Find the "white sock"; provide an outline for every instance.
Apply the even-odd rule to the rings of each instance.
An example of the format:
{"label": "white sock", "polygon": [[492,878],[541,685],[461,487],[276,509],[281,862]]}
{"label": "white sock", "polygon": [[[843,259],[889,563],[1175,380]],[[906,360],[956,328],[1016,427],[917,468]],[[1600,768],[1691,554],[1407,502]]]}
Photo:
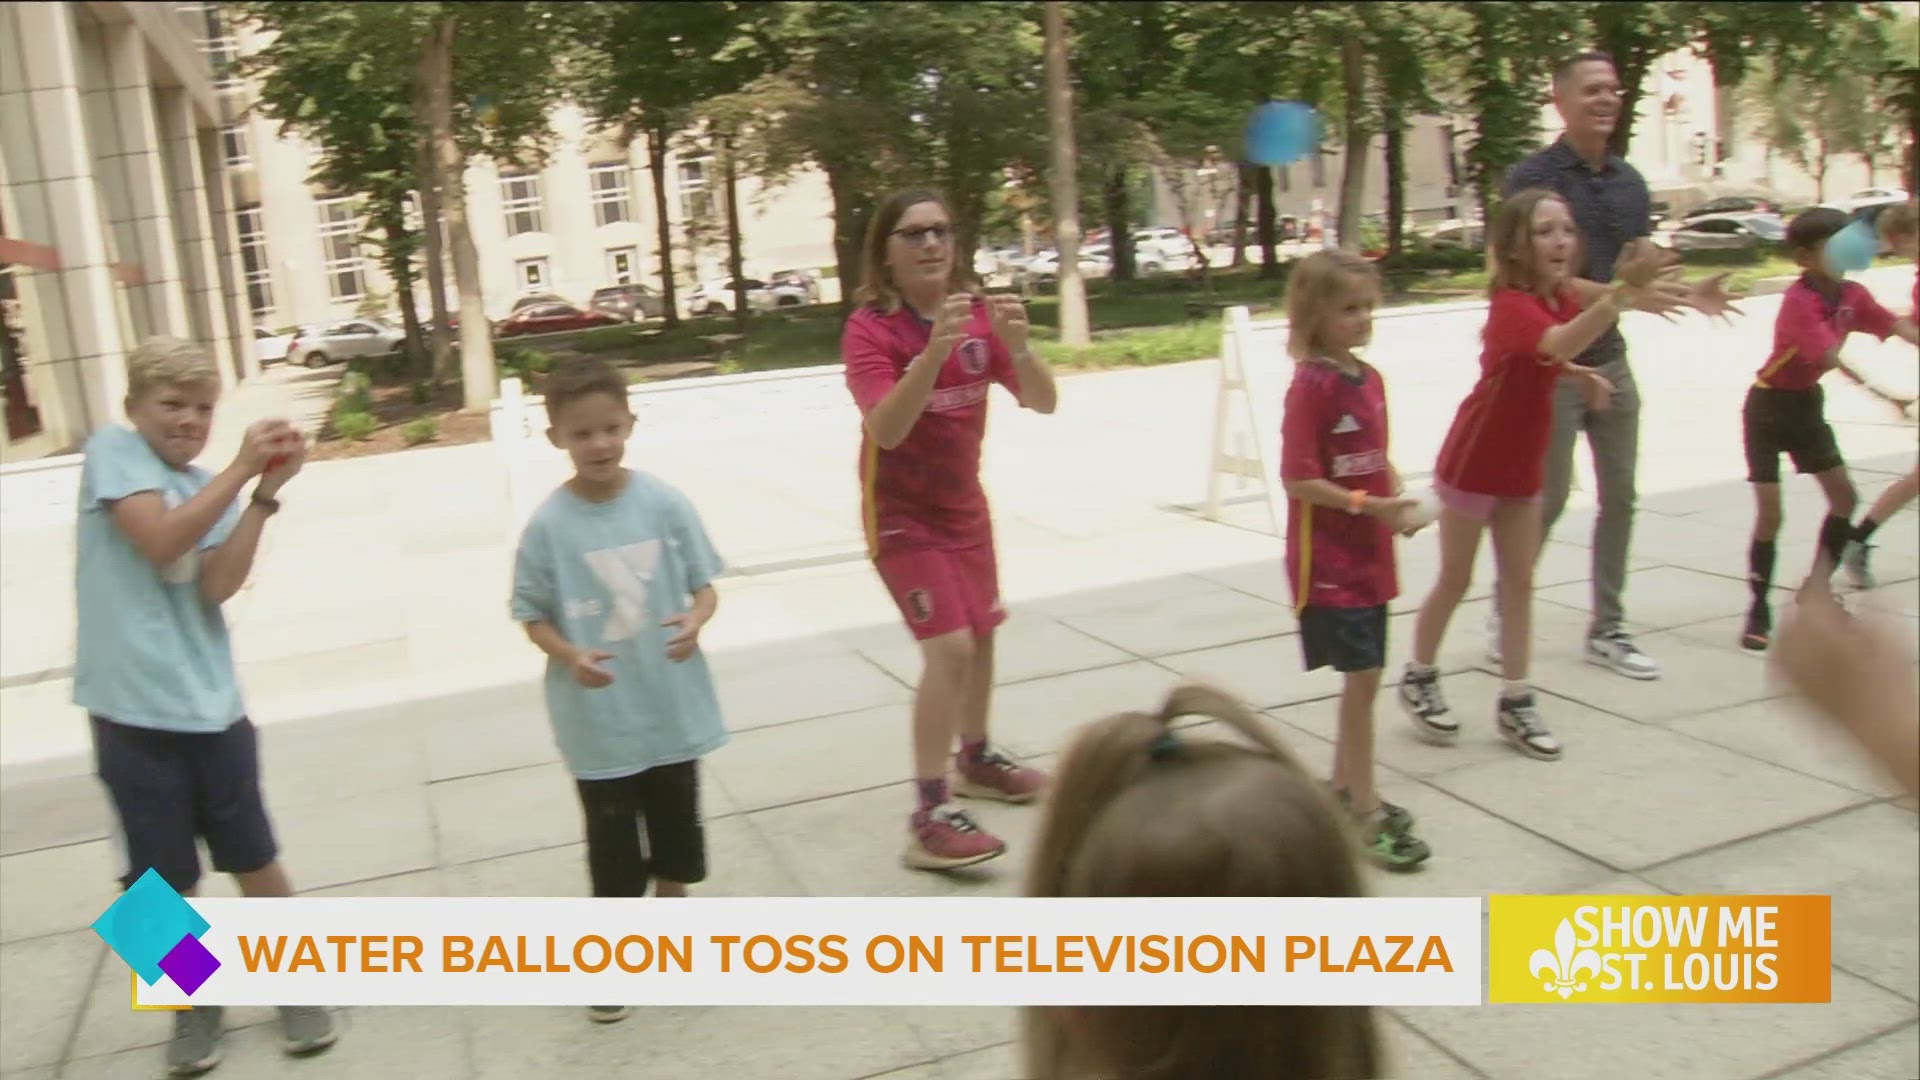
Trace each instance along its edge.
{"label": "white sock", "polygon": [[1501,694],[1502,700],[1509,700],[1526,696],[1531,693],[1530,684],[1525,680],[1503,680]]}
{"label": "white sock", "polygon": [[1407,665],[1406,669],[1409,674],[1421,676],[1431,675],[1435,673],[1437,669],[1434,665],[1422,664],[1416,661],[1410,661]]}

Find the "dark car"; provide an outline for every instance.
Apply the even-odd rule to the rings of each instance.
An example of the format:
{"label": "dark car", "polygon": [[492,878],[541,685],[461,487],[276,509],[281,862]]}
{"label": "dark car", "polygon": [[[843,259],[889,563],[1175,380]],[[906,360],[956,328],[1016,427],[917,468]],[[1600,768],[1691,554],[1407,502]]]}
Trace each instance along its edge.
{"label": "dark car", "polygon": [[526,307],[514,312],[499,324],[496,336],[505,337],[587,329],[620,324],[621,320],[605,312],[584,310],[567,303],[551,303]]}
{"label": "dark car", "polygon": [[1688,212],[1680,219],[1684,224],[1709,215],[1760,213],[1765,214],[1780,214],[1781,205],[1765,197],[1754,195],[1735,195],[1715,198]]}
{"label": "dark car", "polygon": [[601,288],[594,293],[589,302],[589,309],[607,314],[624,321],[634,321],[662,317],[664,313],[664,299],[645,285],[627,284]]}

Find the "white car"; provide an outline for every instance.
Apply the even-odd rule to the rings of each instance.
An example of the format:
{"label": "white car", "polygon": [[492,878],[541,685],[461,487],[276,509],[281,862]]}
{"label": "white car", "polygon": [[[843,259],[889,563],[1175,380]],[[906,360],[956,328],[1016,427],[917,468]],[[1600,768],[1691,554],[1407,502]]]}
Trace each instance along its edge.
{"label": "white car", "polygon": [[317,367],[357,357],[385,355],[399,350],[405,340],[405,333],[375,319],[356,319],[328,324],[319,324],[301,327],[288,348],[286,355],[289,361],[299,361],[309,367]]}
{"label": "white car", "polygon": [[[812,302],[807,289],[791,283],[771,284],[753,279],[743,279],[747,294],[747,303],[749,311],[764,311],[779,307],[801,306]],[[716,279],[697,284],[686,296],[686,309],[689,316],[726,314],[731,312],[734,300],[733,279]]]}
{"label": "white car", "polygon": [[295,339],[295,334],[275,334],[261,327],[255,327],[253,331],[255,353],[257,362],[262,366],[287,359],[292,344]]}
{"label": "white car", "polygon": [[1152,227],[1135,230],[1130,234],[1137,254],[1152,254],[1164,267],[1192,256],[1192,245],[1187,235],[1177,228],[1167,227]]}
{"label": "white car", "polygon": [[1877,187],[1857,191],[1835,205],[1842,210],[1852,210],[1864,205],[1886,203],[1895,203],[1907,201],[1909,196],[1905,189]]}
{"label": "white car", "polygon": [[[1036,254],[1025,263],[1025,272],[1030,278],[1051,278],[1058,275],[1060,256],[1056,249],[1047,249]],[[1094,276],[1105,276],[1110,270],[1110,260],[1094,253],[1093,248],[1081,248],[1078,254],[1078,262],[1083,275]]]}
{"label": "white car", "polygon": [[1785,238],[1786,226],[1778,215],[1766,213],[1736,213],[1715,215],[1695,219],[1666,235],[1668,244],[1674,251],[1724,251],[1757,250],[1777,244]]}
{"label": "white car", "polygon": [[[1166,261],[1156,246],[1136,246],[1134,253],[1134,264],[1136,272],[1143,275],[1155,274],[1165,269]],[[1105,243],[1101,243],[1082,249],[1083,256],[1092,256],[1110,270],[1112,259],[1111,245]]]}

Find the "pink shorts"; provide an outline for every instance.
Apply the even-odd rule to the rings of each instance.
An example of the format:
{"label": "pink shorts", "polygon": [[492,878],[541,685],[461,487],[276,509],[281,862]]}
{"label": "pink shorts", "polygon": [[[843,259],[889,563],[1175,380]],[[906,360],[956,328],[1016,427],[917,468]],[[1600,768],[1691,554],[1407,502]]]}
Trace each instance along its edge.
{"label": "pink shorts", "polygon": [[1504,505],[1522,506],[1540,504],[1541,498],[1539,493],[1526,497],[1505,497],[1464,491],[1436,480],[1433,484],[1434,490],[1444,508],[1481,523],[1488,521],[1497,507]]}
{"label": "pink shorts", "polygon": [[1006,617],[999,596],[995,550],[990,542],[961,549],[923,549],[880,555],[873,562],[915,639],[922,640],[963,629],[981,637],[993,631]]}

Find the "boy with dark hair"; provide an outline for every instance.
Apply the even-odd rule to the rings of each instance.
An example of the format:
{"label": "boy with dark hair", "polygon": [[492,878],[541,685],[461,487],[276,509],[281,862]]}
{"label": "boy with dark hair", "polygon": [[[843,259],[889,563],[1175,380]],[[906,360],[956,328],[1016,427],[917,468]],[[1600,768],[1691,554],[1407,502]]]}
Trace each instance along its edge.
{"label": "boy with dark hair", "polygon": [[[549,376],[545,396],[551,443],[569,453],[575,474],[534,511],[518,546],[511,601],[512,615],[549,659],[544,690],[554,735],[583,807],[590,878],[595,897],[644,897],[651,880],[659,897],[684,897],[686,886],[706,878],[706,853],[698,800],[698,760],[727,741],[711,674],[697,638],[718,604],[713,581],[723,567],[693,506],[681,492],[653,476],[622,467],[625,448],[634,426],[624,378],[601,361],[585,360],[562,365]],[[599,1022],[618,1021],[630,1013],[624,1005],[592,1006],[588,1016]]]}
{"label": "boy with dark hair", "polygon": [[1811,577],[1824,580],[1840,562],[1853,532],[1850,520],[1857,498],[1833,432],[1824,415],[1823,375],[1834,368],[1899,408],[1906,403],[1874,387],[1841,360],[1840,348],[1847,334],[1859,330],[1883,339],[1895,333],[1910,343],[1917,339],[1913,320],[1894,318],[1864,287],[1832,273],[1826,258],[1827,241],[1850,223],[1846,214],[1836,209],[1816,206],[1797,215],[1788,227],[1785,248],[1804,273],[1784,294],[1776,322],[1773,347],[1743,405],[1743,429],[1749,476],[1756,495],[1756,518],[1749,554],[1749,581],[1753,599],[1740,643],[1749,650],[1767,649],[1773,624],[1769,597],[1775,561],[1775,542],[1782,521],[1779,456],[1787,453],[1800,473],[1813,475],[1827,496],[1830,511],[1822,527]]}

